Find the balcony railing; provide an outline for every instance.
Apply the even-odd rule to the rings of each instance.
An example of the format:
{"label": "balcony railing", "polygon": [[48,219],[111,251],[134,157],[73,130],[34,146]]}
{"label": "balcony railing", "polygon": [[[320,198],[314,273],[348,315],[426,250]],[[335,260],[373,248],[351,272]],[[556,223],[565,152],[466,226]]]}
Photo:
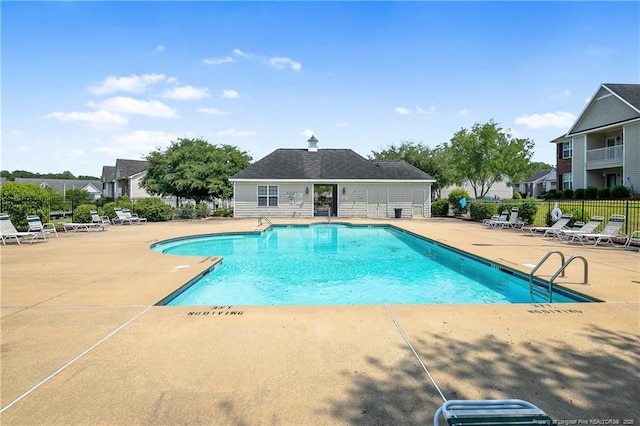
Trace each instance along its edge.
{"label": "balcony railing", "polygon": [[622,161],[623,157],[623,148],[622,144],[617,146],[609,147],[590,150],[587,151],[587,155],[586,159],[588,163],[593,162],[597,162]]}

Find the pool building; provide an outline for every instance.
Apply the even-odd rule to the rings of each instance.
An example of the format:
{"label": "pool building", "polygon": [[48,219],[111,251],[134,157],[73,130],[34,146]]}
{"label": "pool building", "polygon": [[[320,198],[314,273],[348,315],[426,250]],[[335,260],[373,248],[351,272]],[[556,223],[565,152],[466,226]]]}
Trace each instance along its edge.
{"label": "pool building", "polygon": [[234,185],[234,217],[301,217],[330,216],[346,218],[364,217],[430,217],[431,185],[436,181],[433,177],[404,161],[369,160],[349,149],[318,149],[318,141],[313,135],[308,141],[308,149],[278,149],[235,175],[230,180]]}

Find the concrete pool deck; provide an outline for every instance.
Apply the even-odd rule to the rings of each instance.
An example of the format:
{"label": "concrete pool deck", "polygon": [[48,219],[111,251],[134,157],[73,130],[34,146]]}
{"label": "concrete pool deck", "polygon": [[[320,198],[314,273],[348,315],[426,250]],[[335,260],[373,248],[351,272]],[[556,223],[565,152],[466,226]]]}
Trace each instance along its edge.
{"label": "concrete pool deck", "polygon": [[[329,306],[253,307],[159,307],[154,304],[213,264],[212,258],[172,256],[150,251],[148,245],[167,238],[208,233],[260,230],[256,219],[213,219],[205,221],[154,223],[137,226],[112,226],[105,232],[63,233],[47,242],[20,246],[13,244],[0,248],[1,270],[1,424],[294,424],[430,424],[435,411],[442,403],[441,394],[448,399],[521,398],[536,404],[560,424],[640,424],[639,344],[640,340],[640,253],[616,248],[569,245],[509,230],[487,230],[479,224],[452,219],[343,220],[352,223],[392,224],[526,273],[550,250],[560,249],[567,256],[582,254],[589,262],[589,286],[582,285],[583,263],[574,261],[560,285],[605,301],[601,303],[577,304]],[[559,259],[550,258],[538,275],[548,278],[558,267]],[[315,223],[314,219],[274,219],[274,223]]]}

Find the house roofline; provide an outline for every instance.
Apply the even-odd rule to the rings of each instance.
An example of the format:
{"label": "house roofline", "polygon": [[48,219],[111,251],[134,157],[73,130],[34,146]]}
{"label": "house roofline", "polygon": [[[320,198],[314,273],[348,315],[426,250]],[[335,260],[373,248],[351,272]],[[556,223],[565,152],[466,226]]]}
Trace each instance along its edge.
{"label": "house roofline", "polygon": [[303,183],[378,183],[435,183],[436,179],[424,180],[405,180],[383,179],[253,179],[231,178],[230,177],[229,182],[248,183],[253,182],[296,183],[298,182]]}
{"label": "house roofline", "polygon": [[623,126],[629,124],[636,122],[640,122],[640,116],[632,119],[609,124],[605,126],[594,127],[589,129],[582,130],[578,132],[574,133],[567,133],[566,137],[569,138],[587,133],[591,133],[595,130],[605,130],[623,125]]}

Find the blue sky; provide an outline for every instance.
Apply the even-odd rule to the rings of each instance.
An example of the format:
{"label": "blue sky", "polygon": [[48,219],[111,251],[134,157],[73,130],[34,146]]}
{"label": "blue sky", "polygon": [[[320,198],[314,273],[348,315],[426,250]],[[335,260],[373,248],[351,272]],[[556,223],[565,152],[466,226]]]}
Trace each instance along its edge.
{"label": "blue sky", "polygon": [[394,143],[412,141],[434,146],[448,141],[457,130],[494,119],[515,136],[532,139],[536,145],[534,160],[555,164],[555,150],[550,141],[567,131],[601,83],[640,83],[640,5],[636,2],[97,2],[1,2],[2,28],[2,169],[53,173],[68,170],[75,174],[100,176],[103,165],[114,165],[117,158],[140,159],[157,147],[164,148],[179,137],[201,137],[213,144],[232,144],[258,160],[277,148],[305,148],[312,132],[319,139],[319,148],[350,148],[365,157]]}

